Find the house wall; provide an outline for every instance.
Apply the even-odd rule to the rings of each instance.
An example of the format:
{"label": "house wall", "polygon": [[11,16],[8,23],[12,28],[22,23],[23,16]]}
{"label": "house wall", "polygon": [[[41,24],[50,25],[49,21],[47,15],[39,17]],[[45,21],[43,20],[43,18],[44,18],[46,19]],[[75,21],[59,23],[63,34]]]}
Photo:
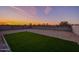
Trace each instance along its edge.
{"label": "house wall", "polygon": [[23,29],[27,29],[29,27],[27,26],[0,26],[0,31],[7,30],[14,30]]}
{"label": "house wall", "polygon": [[67,31],[72,32],[72,27],[60,26],[54,26],[50,27],[31,27],[34,29],[39,29],[50,30],[56,30]]}
{"label": "house wall", "polygon": [[79,35],[79,25],[72,25],[73,32],[78,35]]}
{"label": "house wall", "polygon": [[51,30],[56,30],[67,31],[72,32],[72,27],[71,26],[67,27],[69,26],[34,26],[30,27],[26,26],[0,26],[0,30],[10,30],[23,29],[29,29],[27,28],[34,29],[38,29]]}

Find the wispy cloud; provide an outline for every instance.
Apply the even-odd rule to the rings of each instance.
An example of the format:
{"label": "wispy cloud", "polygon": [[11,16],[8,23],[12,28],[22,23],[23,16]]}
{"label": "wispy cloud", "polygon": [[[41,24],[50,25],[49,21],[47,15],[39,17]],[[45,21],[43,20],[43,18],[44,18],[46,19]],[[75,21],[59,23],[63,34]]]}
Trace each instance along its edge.
{"label": "wispy cloud", "polygon": [[26,15],[26,12],[22,9],[14,6],[10,6],[10,9],[11,7],[13,11],[16,11],[14,12],[21,16],[27,18],[25,17],[29,15]]}
{"label": "wispy cloud", "polygon": [[20,15],[30,18],[33,17],[31,18],[36,17],[37,17],[37,11],[36,7],[19,7],[11,6],[11,8],[13,8],[15,12],[19,14]]}
{"label": "wispy cloud", "polygon": [[26,9],[25,9],[28,14],[33,17],[36,17],[37,15],[37,11],[36,7],[32,7],[34,6],[30,7],[26,7]]}
{"label": "wispy cloud", "polygon": [[52,9],[51,7],[47,6],[44,11],[45,15],[48,15]]}

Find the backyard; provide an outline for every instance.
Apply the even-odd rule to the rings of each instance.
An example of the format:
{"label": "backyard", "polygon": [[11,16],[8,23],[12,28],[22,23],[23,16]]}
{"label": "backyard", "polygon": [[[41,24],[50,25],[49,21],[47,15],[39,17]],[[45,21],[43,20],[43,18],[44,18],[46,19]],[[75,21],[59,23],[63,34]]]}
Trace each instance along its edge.
{"label": "backyard", "polygon": [[68,52],[68,51],[70,52],[75,51],[73,52],[78,51],[79,51],[79,45],[78,44],[74,42],[61,39],[53,37],[46,36],[34,33],[30,32],[21,32],[17,33],[9,34],[5,35],[5,38],[8,43],[8,44],[13,52]]}

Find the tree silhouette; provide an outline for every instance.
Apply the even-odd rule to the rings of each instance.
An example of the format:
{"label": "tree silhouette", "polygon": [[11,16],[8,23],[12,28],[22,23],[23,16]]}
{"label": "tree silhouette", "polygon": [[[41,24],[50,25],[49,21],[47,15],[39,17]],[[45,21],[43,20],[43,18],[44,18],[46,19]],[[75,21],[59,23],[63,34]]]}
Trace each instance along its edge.
{"label": "tree silhouette", "polygon": [[62,26],[69,26],[70,24],[66,21],[62,21],[62,23],[61,21],[59,25]]}
{"label": "tree silhouette", "polygon": [[29,27],[32,27],[32,23],[29,23]]}

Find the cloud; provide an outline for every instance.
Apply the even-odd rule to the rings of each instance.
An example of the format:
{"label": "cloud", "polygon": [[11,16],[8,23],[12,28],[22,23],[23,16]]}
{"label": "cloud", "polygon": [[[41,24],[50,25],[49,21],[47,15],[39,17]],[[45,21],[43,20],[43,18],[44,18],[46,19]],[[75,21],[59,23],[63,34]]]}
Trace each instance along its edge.
{"label": "cloud", "polygon": [[27,6],[21,6],[23,7],[19,6],[14,7],[16,6],[11,6],[11,8],[13,8],[15,12],[19,14],[20,15],[24,16],[28,18],[34,18],[35,17],[36,19],[37,15],[37,11],[36,7],[31,6],[29,7],[30,6],[25,7]]}
{"label": "cloud", "polygon": [[45,15],[48,15],[52,9],[51,7],[47,6],[44,11]]}
{"label": "cloud", "polygon": [[37,11],[36,7],[26,7],[27,10],[26,11],[29,15],[30,13],[30,16],[36,17],[37,15]]}
{"label": "cloud", "polygon": [[19,8],[12,6],[10,6],[14,11],[20,15],[24,16],[25,15],[25,11]]}

